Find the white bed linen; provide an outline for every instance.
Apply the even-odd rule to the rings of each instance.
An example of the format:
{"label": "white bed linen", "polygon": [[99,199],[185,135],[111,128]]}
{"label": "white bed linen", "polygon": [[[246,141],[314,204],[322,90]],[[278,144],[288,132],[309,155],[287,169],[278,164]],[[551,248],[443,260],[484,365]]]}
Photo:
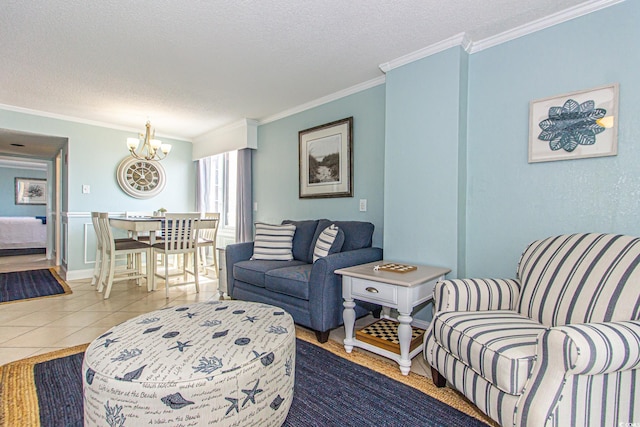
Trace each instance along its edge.
{"label": "white bed linen", "polygon": [[42,220],[33,217],[0,217],[0,249],[42,248],[46,247],[46,224],[42,224]]}

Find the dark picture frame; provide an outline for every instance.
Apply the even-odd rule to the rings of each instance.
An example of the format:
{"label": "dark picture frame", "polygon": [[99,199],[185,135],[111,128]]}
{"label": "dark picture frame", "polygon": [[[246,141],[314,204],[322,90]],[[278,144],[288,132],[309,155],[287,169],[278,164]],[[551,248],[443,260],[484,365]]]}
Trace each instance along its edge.
{"label": "dark picture frame", "polygon": [[353,116],[343,119],[300,131],[299,136],[299,198],[322,198],[353,197]]}
{"label": "dark picture frame", "polygon": [[28,178],[15,177],[15,205],[46,205],[47,201],[47,183],[46,179]]}

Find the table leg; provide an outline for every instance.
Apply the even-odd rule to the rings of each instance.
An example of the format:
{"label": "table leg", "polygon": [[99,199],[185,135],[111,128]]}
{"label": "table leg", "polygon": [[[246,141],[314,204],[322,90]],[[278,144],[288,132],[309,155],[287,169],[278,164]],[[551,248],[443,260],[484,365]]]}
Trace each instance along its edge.
{"label": "table leg", "polygon": [[398,338],[400,346],[400,358],[399,362],[400,370],[403,375],[408,375],[411,367],[411,360],[409,356],[412,333],[412,328],[411,326],[412,318],[409,314],[403,313],[399,313],[398,320],[400,323],[398,327]]}
{"label": "table leg", "polygon": [[353,299],[345,299],[343,303],[344,308],[343,315],[344,325],[345,331],[344,348],[347,353],[351,353],[354,346],[354,337],[355,313],[354,306],[355,308],[355,303]]}
{"label": "table leg", "polygon": [[154,280],[155,276],[153,266],[153,259],[152,253],[154,252],[150,248],[146,254],[147,283],[148,292],[149,292],[153,291],[155,287]]}
{"label": "table leg", "polygon": [[392,308],[383,306],[382,309],[381,314],[382,312],[382,318],[391,319],[391,309]]}

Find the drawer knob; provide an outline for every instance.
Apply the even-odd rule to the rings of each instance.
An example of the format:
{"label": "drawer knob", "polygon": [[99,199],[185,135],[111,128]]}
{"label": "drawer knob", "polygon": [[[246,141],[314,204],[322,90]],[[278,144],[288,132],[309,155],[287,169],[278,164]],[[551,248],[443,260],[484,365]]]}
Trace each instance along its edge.
{"label": "drawer knob", "polygon": [[367,287],[366,290],[367,291],[371,293],[379,293],[379,292],[376,288],[372,287]]}

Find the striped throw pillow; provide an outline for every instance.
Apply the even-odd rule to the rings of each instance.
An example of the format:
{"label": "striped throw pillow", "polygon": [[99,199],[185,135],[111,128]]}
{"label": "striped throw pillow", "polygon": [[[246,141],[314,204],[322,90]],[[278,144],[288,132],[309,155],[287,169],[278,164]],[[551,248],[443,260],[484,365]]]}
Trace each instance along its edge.
{"label": "striped throw pillow", "polygon": [[332,245],[334,242],[338,233],[339,228],[333,224],[326,228],[325,228],[319,236],[316,242],[313,254],[313,262],[320,258],[325,257],[328,255]]}
{"label": "striped throw pillow", "polygon": [[251,259],[256,260],[277,260],[288,261],[293,260],[292,249],[293,236],[295,235],[296,226],[292,224],[277,225],[273,225],[261,223],[256,223],[255,228],[254,251]]}

